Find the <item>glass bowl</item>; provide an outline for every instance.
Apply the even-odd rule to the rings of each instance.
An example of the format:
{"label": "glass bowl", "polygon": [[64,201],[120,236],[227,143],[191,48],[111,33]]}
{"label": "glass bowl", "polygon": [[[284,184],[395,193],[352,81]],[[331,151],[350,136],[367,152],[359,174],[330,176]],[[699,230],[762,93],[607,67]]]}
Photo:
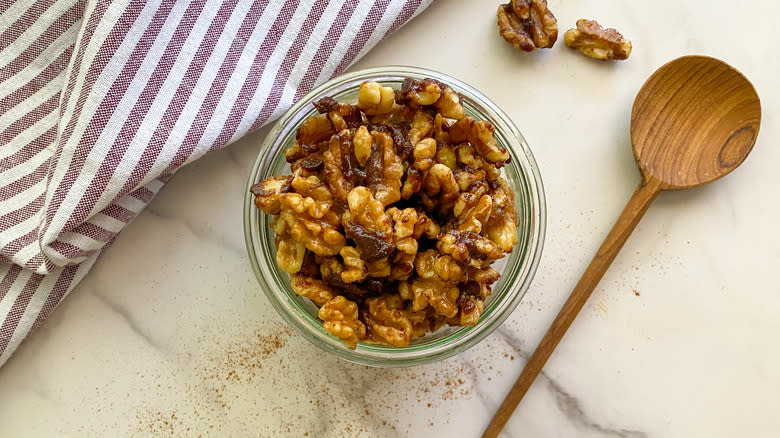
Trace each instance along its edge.
{"label": "glass bowl", "polygon": [[[459,353],[478,343],[494,330],[512,313],[529,287],[540,260],[545,232],[546,210],[543,186],[537,165],[526,141],[507,115],[479,91],[461,81],[439,72],[414,67],[390,66],[356,71],[336,77],[311,91],[288,110],[272,128],[261,147],[250,174],[244,196],[244,229],[249,258],[261,288],[270,302],[283,319],[308,340],[328,352],[352,362],[379,367],[395,367],[416,365],[441,360]],[[493,265],[501,274],[485,304],[483,313],[474,327],[444,327],[419,339],[414,339],[407,348],[361,343],[353,350],[323,329],[321,320],[317,317],[318,309],[310,300],[297,295],[291,288],[289,276],[276,265],[274,234],[269,224],[272,218],[255,207],[249,187],[270,176],[291,173],[283,153],[295,140],[297,128],[307,117],[318,114],[311,102],[328,95],[339,101],[356,103],[359,84],[370,79],[398,90],[405,77],[422,78],[429,77],[446,83],[459,93],[465,112],[478,120],[489,120],[496,128],[496,140],[510,151],[511,160],[503,169],[503,175],[515,192],[518,221],[518,242],[511,253]]]}

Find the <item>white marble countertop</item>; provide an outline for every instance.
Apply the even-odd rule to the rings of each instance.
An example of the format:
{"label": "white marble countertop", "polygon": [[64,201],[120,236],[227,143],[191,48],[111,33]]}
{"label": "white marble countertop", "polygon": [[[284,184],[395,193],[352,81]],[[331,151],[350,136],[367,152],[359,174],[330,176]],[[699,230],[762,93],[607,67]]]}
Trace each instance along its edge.
{"label": "white marble countertop", "polygon": [[548,228],[543,259],[532,286],[516,311],[498,331],[469,351],[442,363],[408,369],[381,370],[354,365],[327,355],[284,326],[259,290],[246,256],[242,228],[242,199],[248,173],[266,128],[183,169],[122,235],[41,329],[32,335],[0,371],[0,437],[76,436],[455,437],[479,435],[638,183],[629,140],[629,115],[634,96],[648,75],[663,63],[683,54],[708,54],[725,60],[745,73],[762,97],[763,123],[754,152],[737,171],[714,184],[694,190],[661,194],[639,225],[506,427],[506,437],[776,437],[780,384],[780,245],[777,165],[780,161],[780,88],[776,28],[780,5],[770,0],[743,3],[669,0],[650,2],[549,0],[563,31],[585,16],[618,29],[633,41],[634,52],[626,63],[597,63],[565,47],[560,38],[554,49],[527,54],[514,50],[498,36],[494,13],[497,2],[440,1],[351,68],[393,64],[415,65],[444,71],[482,90],[512,117],[532,146],[545,183],[548,206]]}

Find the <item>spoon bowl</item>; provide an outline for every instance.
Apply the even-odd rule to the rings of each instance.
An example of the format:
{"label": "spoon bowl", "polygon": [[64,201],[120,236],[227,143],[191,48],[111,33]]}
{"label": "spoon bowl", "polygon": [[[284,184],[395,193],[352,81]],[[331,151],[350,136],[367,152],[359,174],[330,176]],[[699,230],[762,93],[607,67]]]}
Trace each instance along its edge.
{"label": "spoon bowl", "polygon": [[753,86],[740,72],[718,59],[702,56],[686,56],[669,62],[653,73],[640,90],[633,106],[631,120],[631,139],[637,164],[645,177],[660,180],[662,189],[678,189],[694,187],[714,181],[735,169],[749,154],[758,134],[761,115],[760,100]]}

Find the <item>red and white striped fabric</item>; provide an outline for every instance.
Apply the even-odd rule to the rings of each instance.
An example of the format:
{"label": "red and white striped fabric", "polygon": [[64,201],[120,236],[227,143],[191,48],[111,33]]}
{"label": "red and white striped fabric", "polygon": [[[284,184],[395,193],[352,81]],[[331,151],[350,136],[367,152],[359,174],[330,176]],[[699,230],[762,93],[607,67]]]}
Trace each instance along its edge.
{"label": "red and white striped fabric", "polygon": [[117,0],[0,0],[0,366],[5,362],[25,337],[45,320],[121,231],[150,201],[177,169],[210,151],[225,146],[276,117],[317,84],[337,74],[434,0],[185,0],[177,1]]}

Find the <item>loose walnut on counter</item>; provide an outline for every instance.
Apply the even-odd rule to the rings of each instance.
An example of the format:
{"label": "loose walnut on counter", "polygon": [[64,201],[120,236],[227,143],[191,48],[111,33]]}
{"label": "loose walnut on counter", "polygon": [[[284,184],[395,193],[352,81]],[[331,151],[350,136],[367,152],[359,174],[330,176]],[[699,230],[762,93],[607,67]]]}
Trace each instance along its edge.
{"label": "loose walnut on counter", "polygon": [[549,9],[546,0],[512,0],[508,3],[500,5],[497,11],[497,19],[500,32],[504,39],[518,49],[530,52],[538,48],[552,48],[557,39],[558,31],[557,20]]}
{"label": "loose walnut on counter", "polygon": [[616,30],[612,28],[603,29],[596,20],[579,19],[576,23],[577,28],[568,30],[564,33],[564,41],[567,46],[577,49],[586,56],[601,60],[624,60],[628,58],[632,49],[632,45],[630,40],[624,40],[623,36]]}
{"label": "loose walnut on counter", "polygon": [[[354,349],[360,341],[401,347],[445,325],[476,325],[499,272],[489,266],[510,252],[517,241],[517,217],[512,190],[503,178],[501,169],[510,158],[509,153],[496,139],[494,125],[468,116],[459,95],[452,87],[433,79],[406,78],[399,91],[372,81],[361,84],[356,106],[325,97],[313,102],[319,114],[309,118],[300,125],[295,141],[285,154],[292,175],[270,177],[251,187],[257,208],[275,217],[270,221],[275,237],[277,265],[291,276],[291,290],[317,304],[324,329]],[[527,21],[543,27],[546,4],[538,1],[513,3],[523,9]],[[536,35],[532,26],[527,29],[532,40],[550,33]]]}

